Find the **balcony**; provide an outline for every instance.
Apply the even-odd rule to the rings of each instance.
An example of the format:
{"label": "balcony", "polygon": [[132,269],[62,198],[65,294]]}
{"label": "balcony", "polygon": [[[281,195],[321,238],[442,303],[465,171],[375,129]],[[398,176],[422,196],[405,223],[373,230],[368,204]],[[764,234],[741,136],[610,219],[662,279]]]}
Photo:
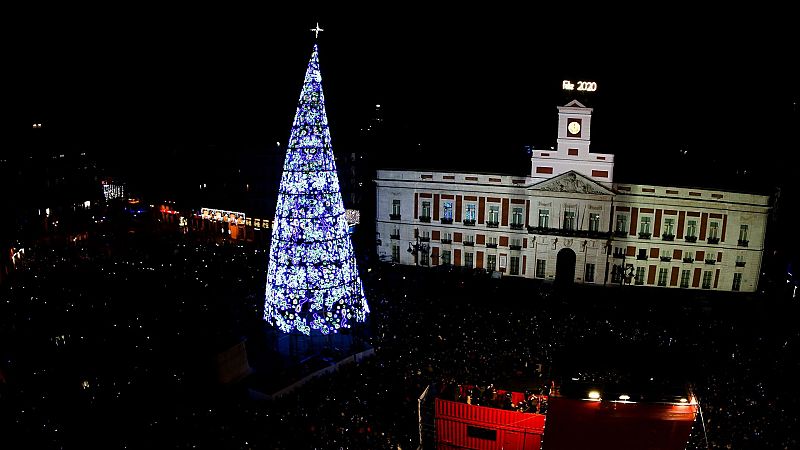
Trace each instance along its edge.
{"label": "balcony", "polygon": [[450,239],[441,239],[441,243],[444,244],[451,244],[452,242],[452,240]]}
{"label": "balcony", "polygon": [[511,223],[510,226],[511,229],[516,230],[522,230],[524,226],[524,224],[520,223]]}
{"label": "balcony", "polygon": [[720,238],[716,237],[709,237],[707,240],[708,244],[718,244],[720,240]]}
{"label": "balcony", "polygon": [[421,222],[430,223],[431,221],[431,217],[429,216],[419,216],[419,221]]}
{"label": "balcony", "polygon": [[441,218],[440,220],[442,224],[451,224],[453,223],[453,219],[451,218]]}
{"label": "balcony", "polygon": [[486,248],[497,248],[498,246],[498,244],[496,243],[487,243],[485,244]]}
{"label": "balcony", "polygon": [[463,221],[463,225],[468,226],[475,226],[476,222],[475,219],[466,219]]}
{"label": "balcony", "polygon": [[746,262],[744,261],[736,261],[735,264],[736,267],[745,267]]}
{"label": "balcony", "polygon": [[390,234],[390,239],[400,240],[400,235],[399,233],[397,234]]}
{"label": "balcony", "polygon": [[738,240],[738,244],[736,245],[743,247],[748,247],[749,241],[750,240]]}
{"label": "balcony", "polygon": [[660,259],[661,262],[671,262],[672,258],[668,256],[661,256]]}
{"label": "balcony", "polygon": [[716,260],[712,259],[706,259],[704,264],[713,265],[716,263]]}
{"label": "balcony", "polygon": [[521,250],[522,248],[522,246],[520,245],[510,245],[509,248],[511,250]]}
{"label": "balcony", "polygon": [[420,242],[428,242],[430,241],[430,237],[428,236],[420,236],[419,239]]}
{"label": "balcony", "polygon": [[651,233],[647,232],[640,232],[638,235],[640,239],[650,239],[651,237]]}
{"label": "balcony", "polygon": [[666,233],[661,236],[663,241],[674,241],[675,235],[673,234],[666,234]]}
{"label": "balcony", "polygon": [[638,260],[642,260],[646,261],[648,258],[648,257],[645,253],[645,255],[640,254],[635,258]]}
{"label": "balcony", "polygon": [[499,226],[499,222],[495,221],[487,221],[486,223],[486,227],[491,228],[496,228]]}
{"label": "balcony", "polygon": [[684,237],[685,241],[691,243],[695,243],[697,240],[697,236],[690,236],[688,235]]}
{"label": "balcony", "polygon": [[617,230],[613,232],[613,236],[619,238],[623,238],[627,236],[628,235],[627,231],[621,230]]}
{"label": "balcony", "polygon": [[621,253],[615,253],[613,254],[613,258],[624,259],[626,255],[625,254],[620,252]]}
{"label": "balcony", "polygon": [[683,258],[682,262],[683,261],[685,263],[693,263],[694,261],[694,259],[692,258]]}
{"label": "balcony", "polygon": [[464,241],[463,244],[465,246],[474,246],[474,241]]}
{"label": "balcony", "polygon": [[390,220],[401,220],[401,214],[390,214],[389,216]]}

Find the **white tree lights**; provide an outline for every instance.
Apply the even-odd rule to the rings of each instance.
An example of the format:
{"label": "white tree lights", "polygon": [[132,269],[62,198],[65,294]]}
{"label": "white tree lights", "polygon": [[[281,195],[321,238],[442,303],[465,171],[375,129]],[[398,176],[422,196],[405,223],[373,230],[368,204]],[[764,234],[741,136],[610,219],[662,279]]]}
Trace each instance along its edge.
{"label": "white tree lights", "polygon": [[324,103],[318,59],[318,49],[315,45],[310,59],[291,132],[278,196],[268,269],[264,318],[285,333],[295,329],[307,335],[314,329],[324,334],[334,333],[343,328],[349,328],[353,321],[364,322],[369,310],[358,273],[344,209],[331,146],[331,140]]}

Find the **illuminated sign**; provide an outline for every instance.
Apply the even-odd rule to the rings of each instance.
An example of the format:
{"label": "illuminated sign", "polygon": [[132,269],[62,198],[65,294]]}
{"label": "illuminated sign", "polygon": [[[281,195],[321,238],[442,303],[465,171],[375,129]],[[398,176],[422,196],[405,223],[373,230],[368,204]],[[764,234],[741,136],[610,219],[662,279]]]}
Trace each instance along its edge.
{"label": "illuminated sign", "polygon": [[209,208],[201,208],[201,217],[205,219],[214,220],[228,222],[233,222],[239,224],[245,224],[245,214],[241,212],[228,211],[224,210],[220,210]]}
{"label": "illuminated sign", "polygon": [[586,81],[577,81],[577,90],[576,88],[576,84],[568,80],[562,80],[562,89],[570,91],[576,90],[578,91],[595,92],[598,86],[596,82]]}

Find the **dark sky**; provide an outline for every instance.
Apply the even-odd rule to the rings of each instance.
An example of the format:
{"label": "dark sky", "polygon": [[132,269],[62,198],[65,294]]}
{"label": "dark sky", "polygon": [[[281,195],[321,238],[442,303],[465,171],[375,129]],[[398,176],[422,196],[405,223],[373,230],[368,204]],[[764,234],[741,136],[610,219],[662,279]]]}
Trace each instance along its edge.
{"label": "dark sky", "polygon": [[567,101],[559,87],[562,79],[598,81],[598,92],[584,100],[595,108],[593,151],[614,153],[635,172],[637,162],[669,158],[683,148],[708,164],[785,153],[798,147],[793,138],[797,130],[798,73],[790,68],[797,56],[788,16],[778,11],[623,10],[598,12],[599,6],[565,8],[557,13],[482,5],[436,9],[403,3],[393,9],[314,10],[309,6],[291,12],[222,8],[198,10],[39,11],[12,22],[12,39],[3,69],[10,74],[12,121],[5,124],[7,138],[37,119],[69,136],[72,141],[104,146],[121,158],[156,162],[165,146],[216,143],[266,147],[286,141],[314,38],[309,30],[317,20],[325,30],[319,38],[323,82],[336,150],[351,144],[376,103],[380,103],[402,142],[418,141],[432,160],[470,156],[477,160],[518,153],[526,143],[543,149],[555,144],[556,106]]}

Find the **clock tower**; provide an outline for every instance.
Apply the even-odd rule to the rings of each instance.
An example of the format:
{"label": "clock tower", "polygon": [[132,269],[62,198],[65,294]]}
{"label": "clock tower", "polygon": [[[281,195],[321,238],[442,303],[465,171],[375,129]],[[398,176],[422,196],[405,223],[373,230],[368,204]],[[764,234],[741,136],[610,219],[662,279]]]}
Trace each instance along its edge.
{"label": "clock tower", "polygon": [[592,108],[583,105],[577,99],[558,107],[558,122],[557,145],[556,150],[533,150],[531,176],[535,179],[547,179],[569,171],[575,171],[601,183],[611,183],[613,179],[613,167],[614,155],[610,154],[590,153]]}

